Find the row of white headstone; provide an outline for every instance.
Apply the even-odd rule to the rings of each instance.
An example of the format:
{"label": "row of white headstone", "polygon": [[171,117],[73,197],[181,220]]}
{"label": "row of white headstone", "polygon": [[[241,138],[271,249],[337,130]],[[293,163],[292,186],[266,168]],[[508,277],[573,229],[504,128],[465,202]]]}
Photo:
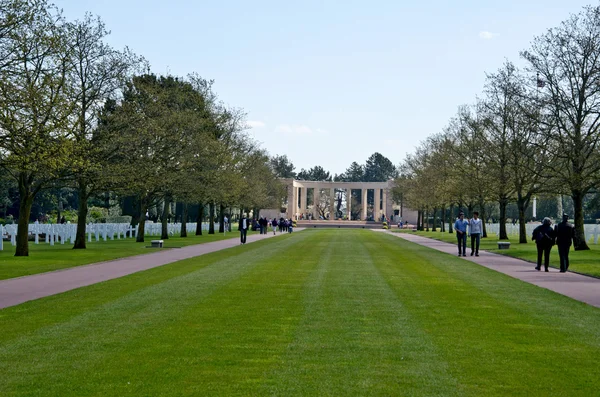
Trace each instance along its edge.
{"label": "row of white headstone", "polygon": [[[35,245],[40,243],[40,235],[45,235],[45,243],[52,245],[56,243],[65,244],[68,240],[71,244],[75,242],[77,224],[41,224],[38,223],[29,225],[29,233],[34,236]],[[123,238],[134,238],[138,235],[139,225],[133,227],[129,224],[123,223],[119,224],[115,223],[109,223],[95,224],[91,223],[86,226],[86,233],[88,237],[88,242],[91,242],[94,236],[96,242],[101,239],[105,241]],[[0,250],[3,250],[3,242],[4,238],[9,238],[11,245],[16,246],[16,238],[18,231],[18,225],[14,224],[4,226],[0,225]],[[144,235],[151,236],[158,236],[162,234],[162,225],[159,223],[146,223],[145,228]],[[181,229],[181,223],[169,223],[166,228],[170,236],[180,233]],[[188,233],[195,233],[196,229],[196,223],[186,223],[186,229]],[[208,224],[202,224],[202,230],[208,230]],[[218,222],[214,228],[218,230]]]}

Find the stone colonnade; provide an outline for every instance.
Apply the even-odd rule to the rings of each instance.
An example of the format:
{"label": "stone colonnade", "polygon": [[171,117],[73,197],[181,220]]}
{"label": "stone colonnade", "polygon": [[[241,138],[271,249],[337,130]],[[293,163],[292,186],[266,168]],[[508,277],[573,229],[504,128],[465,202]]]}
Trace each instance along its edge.
{"label": "stone colonnade", "polygon": [[[345,190],[347,199],[346,202],[346,208],[347,214],[351,214],[352,206],[350,197],[353,190],[360,190],[360,204],[362,207],[360,214],[360,220],[366,220],[368,215],[367,199],[368,191],[373,189],[374,201],[374,205],[372,215],[374,220],[380,220],[383,214],[389,218],[393,215],[392,201],[390,191],[393,181],[379,182],[337,182],[315,181],[302,181],[291,179],[285,179],[288,191],[288,203],[286,216],[296,219],[299,219],[301,215],[306,219],[310,213],[313,219],[319,219],[319,213],[316,203],[320,203],[321,196],[321,192],[329,190],[328,196],[330,197],[328,211],[323,211],[330,214],[329,219],[331,219],[336,210],[336,200],[330,199],[335,197],[335,190]],[[312,209],[309,211],[307,203],[307,198],[309,189],[313,189],[313,202]]]}

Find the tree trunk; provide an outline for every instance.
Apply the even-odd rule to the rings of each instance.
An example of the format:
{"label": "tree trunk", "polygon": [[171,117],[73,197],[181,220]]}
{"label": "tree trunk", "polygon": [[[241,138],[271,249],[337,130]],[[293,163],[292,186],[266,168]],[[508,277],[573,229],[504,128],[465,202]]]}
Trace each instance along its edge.
{"label": "tree trunk", "polygon": [[196,222],[196,230],[195,235],[202,235],[202,225],[204,214],[204,205],[203,203],[199,203],[199,208],[197,217]]}
{"label": "tree trunk", "polygon": [[[16,239],[16,247],[15,256],[28,256],[29,253],[28,248],[28,234],[29,220],[34,199],[35,193],[31,194],[24,180],[20,180],[19,185],[20,200],[19,207],[18,232]],[[24,177],[19,178],[24,179]]]}
{"label": "tree trunk", "polygon": [[424,221],[427,233],[428,231],[429,233],[429,212],[428,210],[424,212],[425,219]]}
{"label": "tree trunk", "polygon": [[214,201],[211,201],[209,204],[209,230],[208,234],[215,234],[214,222],[215,212],[215,205]]}
{"label": "tree trunk", "polygon": [[224,218],[225,206],[221,203],[219,207],[219,233],[223,233],[225,232],[224,225]]}
{"label": "tree trunk", "polygon": [[138,220],[138,232],[136,236],[136,242],[144,242],[146,215],[147,208],[148,206],[147,199],[146,197],[142,197],[141,199],[140,197],[140,212]]}
{"label": "tree trunk", "polygon": [[527,244],[527,237],[525,217],[525,213],[528,206],[529,199],[523,198],[517,198],[517,205],[519,213],[519,244]]}
{"label": "tree trunk", "polygon": [[575,250],[589,250],[585,237],[584,225],[583,206],[584,193],[582,191],[574,190],[572,192],[572,196],[574,207],[574,215],[575,237]]}
{"label": "tree trunk", "polygon": [[62,201],[62,196],[59,190],[59,193],[57,197],[58,198],[57,209],[57,219],[56,224],[61,224],[61,216],[63,208]]}
{"label": "tree trunk", "polygon": [[79,204],[77,226],[75,243],[74,244],[73,249],[86,249],[86,223],[88,211],[88,199],[89,193],[87,189],[87,183],[83,180],[78,180],[78,192],[79,196],[78,201]]}
{"label": "tree trunk", "polygon": [[506,226],[506,210],[507,204],[508,204],[506,199],[500,199],[499,201],[500,213],[500,218],[499,223],[500,221],[499,230],[499,239],[502,240],[506,240],[508,239]]}
{"label": "tree trunk", "polygon": [[441,221],[440,230],[443,234],[445,231],[446,213],[446,208],[444,207],[442,207],[441,212]]}
{"label": "tree trunk", "polygon": [[232,209],[230,206],[229,211],[229,217],[228,228],[228,232],[231,232],[232,230],[232,221],[233,223],[232,216]]}
{"label": "tree trunk", "polygon": [[187,224],[188,210],[188,206],[187,202],[183,202],[182,205],[182,215],[181,224],[180,237],[187,237]]}
{"label": "tree trunk", "polygon": [[169,239],[168,230],[168,219],[170,212],[170,198],[168,194],[166,194],[164,198],[164,203],[163,210],[161,218],[161,239]]}
{"label": "tree trunk", "polygon": [[487,215],[485,211],[485,206],[483,203],[481,206],[481,211],[482,231],[482,238],[486,238],[488,237],[487,233],[486,218]]}
{"label": "tree trunk", "polygon": [[450,205],[449,215],[449,219],[448,222],[449,228],[448,232],[451,234],[453,234],[453,221],[454,217],[453,214],[454,210],[454,206],[452,205]]}
{"label": "tree trunk", "polygon": [[436,232],[437,231],[436,226],[436,218],[437,208],[434,208],[433,211],[433,219],[432,232]]}

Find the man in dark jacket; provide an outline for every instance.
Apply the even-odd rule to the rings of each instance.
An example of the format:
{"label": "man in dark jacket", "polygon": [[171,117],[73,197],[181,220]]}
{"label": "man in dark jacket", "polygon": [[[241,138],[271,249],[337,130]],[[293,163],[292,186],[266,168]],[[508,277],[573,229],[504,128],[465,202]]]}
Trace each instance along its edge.
{"label": "man in dark jacket", "polygon": [[247,231],[250,226],[250,221],[246,216],[245,214],[240,218],[239,223],[239,229],[241,237],[241,244],[245,244],[246,243],[246,239]]}
{"label": "man in dark jacket", "polygon": [[574,240],[575,236],[574,226],[568,222],[568,215],[563,213],[563,221],[555,226],[556,242],[557,242],[560,261],[560,272],[567,272],[569,265],[569,261],[568,257],[571,245]]}
{"label": "man in dark jacket", "polygon": [[551,226],[552,220],[546,216],[543,220],[541,225],[535,228],[532,235],[532,239],[536,242],[537,250],[537,266],[534,268],[539,271],[541,270],[542,254],[544,254],[544,260],[545,272],[549,272],[549,257],[551,249],[554,244],[555,240],[555,235],[554,231]]}

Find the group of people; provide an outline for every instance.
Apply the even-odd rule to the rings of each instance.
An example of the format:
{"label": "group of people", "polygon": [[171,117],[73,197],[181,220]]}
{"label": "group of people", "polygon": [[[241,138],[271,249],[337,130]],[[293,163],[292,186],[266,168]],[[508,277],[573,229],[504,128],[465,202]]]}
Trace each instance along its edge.
{"label": "group of people", "polygon": [[[254,221],[261,234],[267,234],[270,226],[273,233],[275,235],[277,231],[281,232],[285,232],[292,233],[293,229],[293,223],[291,219],[286,219],[282,217],[278,220],[275,218],[271,219],[271,220],[266,217],[260,217],[259,219]],[[251,220],[244,216],[240,218],[239,225],[241,244],[245,244],[246,242],[247,231],[251,226]]]}
{"label": "group of people", "polygon": [[458,256],[466,256],[467,234],[471,237],[471,255],[479,256],[479,251],[481,235],[483,230],[482,227],[482,222],[477,211],[473,212],[473,218],[466,220],[463,212],[460,212],[457,220],[455,221],[454,228],[456,232],[458,241]]}
{"label": "group of people", "polygon": [[[567,221],[569,218],[567,214],[563,214],[562,222],[552,227],[552,220],[547,217],[542,220],[542,224],[535,228],[532,234],[532,240],[536,242],[537,252],[537,264],[535,270],[541,271],[542,257],[544,258],[544,263],[545,271],[548,272],[550,251],[555,244],[558,246],[559,257],[560,261],[560,272],[567,272],[569,265],[569,252],[575,238],[575,230],[573,225]],[[460,211],[459,216],[454,225],[458,242],[458,256],[466,256],[467,236],[471,237],[471,250],[470,255],[479,256],[479,250],[481,235],[483,231],[482,226],[482,222],[479,218],[479,213],[475,211],[472,219],[465,219],[464,213]]]}
{"label": "group of people", "polygon": [[552,220],[547,217],[542,220],[542,224],[535,228],[532,234],[532,240],[536,242],[537,252],[537,266],[534,268],[539,271],[541,270],[542,256],[544,257],[544,263],[545,271],[548,272],[550,251],[555,244],[558,246],[558,250],[560,263],[560,272],[564,273],[568,270],[569,264],[569,253],[571,246],[575,239],[575,230],[573,225],[567,221],[569,218],[567,214],[563,214],[563,220],[552,228]]}

